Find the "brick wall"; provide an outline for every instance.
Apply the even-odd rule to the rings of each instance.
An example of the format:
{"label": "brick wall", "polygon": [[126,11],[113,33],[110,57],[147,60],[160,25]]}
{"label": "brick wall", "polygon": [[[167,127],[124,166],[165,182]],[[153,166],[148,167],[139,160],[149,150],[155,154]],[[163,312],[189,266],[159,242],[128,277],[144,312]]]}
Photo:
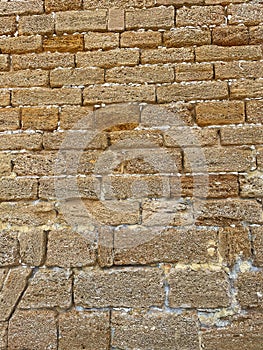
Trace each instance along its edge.
{"label": "brick wall", "polygon": [[187,350],[263,350],[263,211],[262,207],[263,187],[263,5],[260,0],[3,0],[0,4],[0,280],[0,350],[7,350],[104,350],[108,349]]}

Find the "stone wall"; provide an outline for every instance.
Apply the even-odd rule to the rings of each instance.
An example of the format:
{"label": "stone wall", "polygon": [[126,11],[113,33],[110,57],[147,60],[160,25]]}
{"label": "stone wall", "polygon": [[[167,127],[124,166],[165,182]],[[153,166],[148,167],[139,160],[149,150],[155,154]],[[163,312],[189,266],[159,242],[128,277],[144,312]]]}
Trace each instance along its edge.
{"label": "stone wall", "polygon": [[263,187],[263,4],[260,0],[11,0],[1,0],[0,5],[0,232],[0,350],[81,350],[143,350],[263,350],[263,211],[262,207]]}

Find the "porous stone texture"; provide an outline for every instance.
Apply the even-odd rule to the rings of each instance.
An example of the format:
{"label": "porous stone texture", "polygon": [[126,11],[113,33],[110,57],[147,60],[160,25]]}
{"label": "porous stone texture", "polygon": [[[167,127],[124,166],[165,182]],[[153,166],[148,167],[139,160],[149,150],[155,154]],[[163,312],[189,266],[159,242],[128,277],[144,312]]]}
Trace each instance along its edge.
{"label": "porous stone texture", "polygon": [[262,350],[263,252],[263,35],[263,0],[1,0],[0,5],[0,350],[258,350]]}

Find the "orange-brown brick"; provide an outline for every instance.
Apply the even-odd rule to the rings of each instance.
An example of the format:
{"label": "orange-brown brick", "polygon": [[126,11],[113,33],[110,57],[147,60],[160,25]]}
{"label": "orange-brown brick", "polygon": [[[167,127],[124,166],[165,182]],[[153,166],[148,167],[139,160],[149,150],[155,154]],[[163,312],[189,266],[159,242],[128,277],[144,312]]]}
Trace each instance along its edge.
{"label": "orange-brown brick", "polygon": [[216,125],[227,124],[240,123],[244,122],[245,118],[244,103],[240,101],[222,101],[220,102],[201,102],[197,104],[196,109],[196,119],[197,123],[201,126],[210,125]]}
{"label": "orange-brown brick", "polygon": [[228,46],[247,45],[249,42],[249,34],[248,30],[249,29],[244,26],[227,26],[223,27],[217,27],[212,30],[212,36],[213,44],[215,45],[224,46]]}
{"label": "orange-brown brick", "polygon": [[164,45],[167,47],[180,47],[198,45],[207,45],[211,44],[211,34],[209,29],[203,28],[174,28],[170,31],[165,31],[164,34]]}
{"label": "orange-brown brick", "polygon": [[51,12],[75,10],[80,10],[81,8],[82,0],[45,0],[45,11],[47,12]]}
{"label": "orange-brown brick", "polygon": [[148,9],[144,9],[126,10],[125,19],[126,17],[126,29],[137,29],[141,28],[150,29],[159,29],[170,28],[174,26],[174,9],[171,5],[171,7],[159,7]]}
{"label": "orange-brown brick", "polygon": [[180,27],[185,26],[193,26],[214,25],[218,25],[223,24],[225,20],[224,7],[215,5],[217,6],[193,6],[189,8],[183,7],[177,10],[176,19],[176,26]]}
{"label": "orange-brown brick", "polygon": [[161,45],[162,40],[162,36],[160,32],[152,31],[139,32],[133,31],[128,31],[121,34],[121,39],[120,43],[121,47],[130,48],[136,47],[141,48],[156,48]]}
{"label": "orange-brown brick", "polygon": [[24,16],[20,18],[19,25],[19,34],[22,35],[32,35],[34,34],[49,35],[54,33],[54,20],[52,15],[36,15],[32,16]]}
{"label": "orange-brown brick", "polygon": [[15,16],[9,16],[7,17],[1,17],[0,30],[0,35],[3,35],[14,34],[16,30],[16,20]]}
{"label": "orange-brown brick", "polygon": [[72,52],[83,51],[84,42],[83,35],[75,34],[77,35],[56,36],[51,37],[43,40],[43,47],[44,51],[55,52]]}
{"label": "orange-brown brick", "polygon": [[50,107],[52,108],[47,107],[49,108],[22,108],[22,128],[25,129],[51,130],[52,130],[56,129],[58,122],[58,110],[59,109]]}

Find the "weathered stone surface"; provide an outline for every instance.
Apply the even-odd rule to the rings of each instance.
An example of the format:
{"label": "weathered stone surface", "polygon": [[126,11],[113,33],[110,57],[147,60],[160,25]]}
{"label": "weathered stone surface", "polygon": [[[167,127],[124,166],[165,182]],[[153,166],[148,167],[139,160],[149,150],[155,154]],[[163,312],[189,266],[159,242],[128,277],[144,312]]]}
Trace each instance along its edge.
{"label": "weathered stone surface", "polygon": [[181,47],[197,45],[206,45],[211,44],[211,31],[206,28],[185,28],[181,27],[183,28],[174,28],[170,31],[168,31],[164,32],[164,43],[166,47]]}
{"label": "weathered stone surface", "polygon": [[247,115],[247,119],[249,123],[263,123],[263,114],[262,116],[263,101],[259,100],[249,100],[251,101],[247,101],[246,108]]}
{"label": "weathered stone surface", "polygon": [[52,130],[56,129],[58,122],[58,109],[56,108],[50,107],[44,108],[39,107],[41,108],[22,108],[22,128],[25,129],[51,130]]}
{"label": "weathered stone surface", "polygon": [[251,271],[249,272],[245,272],[240,274],[235,284],[237,291],[237,299],[240,304],[242,308],[262,307],[263,289],[263,276],[262,271],[253,272],[255,271]]}
{"label": "weathered stone surface", "polygon": [[19,245],[20,249],[20,253],[22,262],[31,266],[38,266],[42,264],[44,260],[46,247],[46,233],[43,229],[37,228],[29,229],[22,230],[18,234]]}
{"label": "weathered stone surface", "polygon": [[8,323],[6,322],[0,322],[0,349],[2,350],[6,349],[7,345],[8,326]]}
{"label": "weathered stone surface", "polygon": [[62,230],[53,230],[49,232],[48,237],[47,253],[46,266],[73,267],[79,267],[93,265],[95,264],[96,258],[95,251],[96,245],[94,237],[90,237],[87,235],[72,231],[69,229]]}
{"label": "weathered stone surface", "polygon": [[20,303],[20,307],[28,309],[35,308],[50,308],[55,307],[66,308],[70,307],[71,303],[71,287],[72,283],[71,278],[71,273],[68,271],[57,268],[58,269],[39,269],[32,277]]}
{"label": "weathered stone surface", "polygon": [[11,200],[28,200],[37,199],[37,186],[38,188],[37,180],[35,179],[19,178],[15,178],[5,177],[0,179],[0,200],[4,201]]}
{"label": "weathered stone surface", "polygon": [[62,53],[71,52],[83,51],[84,43],[83,35],[75,34],[76,35],[56,36],[50,37],[43,40],[43,47],[44,51],[53,52],[64,52]]}
{"label": "weathered stone surface", "polygon": [[126,29],[138,29],[142,27],[146,29],[159,29],[170,28],[174,26],[174,9],[171,5],[171,7],[157,7],[149,9],[144,9],[126,10]]}
{"label": "weathered stone surface", "polygon": [[26,149],[32,151],[40,150],[42,147],[42,135],[39,133],[18,133],[16,134],[10,134],[12,135],[5,134],[1,134],[0,137],[0,149],[3,150],[24,150]]}
{"label": "weathered stone surface", "polygon": [[254,263],[258,266],[262,267],[263,265],[263,228],[261,227],[251,227],[252,239],[253,248],[254,252]]}
{"label": "weathered stone surface", "polygon": [[183,313],[179,315],[175,313],[163,313],[159,311],[155,311],[150,313],[140,312],[114,311],[112,319],[113,335],[112,343],[114,347],[122,349],[132,349],[137,348],[148,350],[156,350],[163,348],[170,350],[188,349],[197,350],[199,346],[198,343],[198,336],[197,321],[194,315],[190,313]]}
{"label": "weathered stone surface", "polygon": [[61,314],[59,318],[59,342],[58,349],[61,350],[81,349],[92,350],[95,348],[99,350],[106,350],[110,342],[109,312],[97,311],[82,311],[76,312],[72,311],[68,311],[68,312]]}
{"label": "weathered stone surface", "polygon": [[57,338],[56,315],[55,311],[47,310],[19,310],[12,316],[9,327],[8,340],[9,347],[15,350],[30,349],[39,350],[46,349],[53,350],[57,349]]}
{"label": "weathered stone surface", "polygon": [[262,191],[263,187],[263,173],[258,171],[254,171],[254,172],[249,173],[246,175],[241,175],[239,176],[240,190],[240,196],[242,197],[255,198],[261,198],[263,195]]}
{"label": "weathered stone surface", "polygon": [[20,256],[19,253],[19,244],[17,236],[17,232],[12,230],[1,230],[0,235],[0,265],[1,267],[6,266],[18,265]]}
{"label": "weathered stone surface", "polygon": [[79,272],[75,275],[74,292],[74,297],[76,305],[86,307],[94,308],[109,307],[137,307],[142,308],[152,306],[161,306],[164,302],[163,278],[161,270],[157,268],[141,268],[114,270],[99,270],[90,268]]}
{"label": "weathered stone surface", "polygon": [[228,279],[226,273],[222,271],[212,271],[206,270],[194,271],[187,269],[183,270],[177,269],[171,269],[168,275],[168,282],[170,287],[169,304],[172,307],[201,308],[210,308],[225,307],[229,306],[230,302],[228,293],[229,287]]}
{"label": "weathered stone surface", "polygon": [[11,174],[11,159],[10,154],[2,153],[0,153],[0,176],[7,176]]}
{"label": "weathered stone surface", "polygon": [[203,263],[217,260],[216,252],[217,231],[213,229],[203,229],[193,228],[177,229],[175,228],[167,229],[161,226],[155,227],[132,226],[134,227],[120,227],[114,231],[114,265],[125,265],[150,264],[160,262],[164,262]]}

